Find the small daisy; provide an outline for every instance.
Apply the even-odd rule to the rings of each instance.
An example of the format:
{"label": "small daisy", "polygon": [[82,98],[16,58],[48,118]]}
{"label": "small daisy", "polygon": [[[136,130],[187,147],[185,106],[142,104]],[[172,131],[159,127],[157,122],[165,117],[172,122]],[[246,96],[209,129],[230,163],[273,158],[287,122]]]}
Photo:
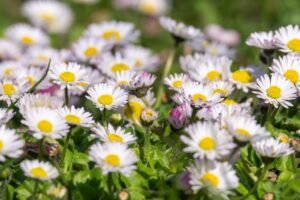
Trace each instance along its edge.
{"label": "small daisy", "polygon": [[146,107],[144,101],[137,97],[133,95],[130,95],[128,98],[128,104],[125,106],[124,113],[127,118],[138,124],[140,124],[140,118],[142,110]]}
{"label": "small daisy", "polygon": [[87,71],[81,65],[74,63],[67,63],[69,64],[63,63],[59,63],[61,64],[56,64],[51,67],[50,70],[50,76],[53,80],[53,82],[61,86],[61,88],[66,88],[73,90],[77,89],[82,90],[84,90],[89,84],[88,78],[87,75]]}
{"label": "small daisy", "polygon": [[108,21],[110,22],[105,22],[97,24],[93,24],[89,26],[85,32],[84,36],[89,37],[100,38],[108,41],[114,44],[129,44],[127,43],[135,42],[138,38],[140,34],[140,32],[136,30],[134,24],[128,22],[114,21]]}
{"label": "small daisy", "polygon": [[274,41],[275,44],[280,50],[281,51],[285,53],[299,53],[300,49],[300,30],[298,25],[292,26],[294,25],[289,25],[285,27],[281,27],[275,32]]}
{"label": "small daisy", "polygon": [[247,38],[246,43],[249,46],[253,46],[262,49],[275,49],[276,47],[274,43],[274,35],[273,31],[268,31],[270,32],[257,32],[251,33],[249,37]]}
{"label": "small daisy", "polygon": [[297,98],[297,90],[295,86],[288,80],[283,77],[278,75],[274,75],[270,77],[267,75],[265,75],[256,80],[256,84],[255,89],[257,90],[252,92],[258,95],[257,96],[257,97],[262,99],[266,102],[265,103],[274,105],[274,107],[278,108],[278,105],[281,105],[286,108],[290,106],[293,106],[293,104],[289,102]]}
{"label": "small daisy", "polygon": [[4,162],[6,159],[5,157],[13,158],[17,158],[21,156],[23,153],[23,149],[25,145],[25,142],[16,134],[15,130],[8,129],[3,125],[1,126],[0,127],[0,162]]}
{"label": "small daisy", "polygon": [[57,178],[59,175],[58,170],[48,162],[46,162],[35,160],[24,160],[20,165],[21,168],[26,176],[31,178],[43,181],[51,180]]}
{"label": "small daisy", "polygon": [[16,75],[20,72],[18,71],[24,67],[20,62],[16,61],[4,61],[0,63],[0,78],[4,79],[5,78],[12,78],[16,77]]}
{"label": "small daisy", "polygon": [[132,87],[131,84],[132,79],[135,77],[136,73],[137,72],[131,71],[122,71],[117,73],[116,73],[114,77],[114,79],[116,83],[116,85],[122,87],[120,88],[129,89]]}
{"label": "small daisy", "polygon": [[98,57],[109,50],[109,46],[108,46],[106,41],[96,38],[82,38],[73,45],[73,50],[76,56],[80,61],[84,62],[89,61],[94,58]]}
{"label": "small daisy", "polygon": [[57,50],[53,49],[53,48],[37,46],[32,46],[34,47],[30,47],[26,52],[26,56],[23,57],[23,62],[32,67],[47,67],[48,64],[50,59],[51,59],[51,63],[55,63],[60,61],[59,55]]}
{"label": "small daisy", "polygon": [[144,126],[148,126],[152,125],[153,122],[157,119],[158,115],[158,113],[154,110],[150,108],[146,108],[148,107],[145,108],[142,110],[140,118],[141,118],[141,121]]}
{"label": "small daisy", "polygon": [[273,138],[269,138],[259,141],[258,141],[253,144],[252,145],[258,154],[259,154],[264,157],[268,157],[275,158],[289,155],[293,153],[294,153],[294,151],[290,146],[288,143],[282,142]]}
{"label": "small daisy", "polygon": [[138,71],[130,82],[131,89],[147,88],[151,87],[154,83],[156,79],[156,76],[147,72],[143,71],[139,72]]}
{"label": "small daisy", "polygon": [[148,15],[159,16],[166,14],[169,9],[170,5],[168,0],[141,0],[137,1],[137,9],[143,13]]}
{"label": "small daisy", "polygon": [[196,160],[194,164],[191,165],[188,169],[190,176],[189,184],[191,185],[193,191],[196,192],[202,189],[206,188],[211,193],[215,195],[221,196],[225,199],[228,194],[230,194],[230,190],[235,188],[239,186],[239,181],[235,171],[230,164],[226,162],[208,161]]}
{"label": "small daisy", "polygon": [[262,138],[266,137],[270,135],[265,129],[258,124],[254,118],[248,115],[244,115],[240,114],[239,115],[235,115],[228,117],[226,121],[226,125],[228,130],[238,141],[245,142],[252,141],[250,142],[256,141]]}
{"label": "small daisy", "polygon": [[254,85],[255,77],[255,72],[253,68],[248,67],[246,68],[240,68],[240,69],[235,71],[231,73],[230,77],[230,81],[235,84],[238,89],[242,89],[244,92],[248,92],[249,90],[250,87],[251,89]]}
{"label": "small daisy", "polygon": [[73,14],[70,8],[65,4],[58,1],[46,0],[42,0],[44,1],[29,1],[23,4],[22,9],[23,15],[28,18],[33,24],[41,27],[46,29],[50,32],[57,33],[65,33],[70,27],[72,23],[73,19]]}
{"label": "small daisy", "polygon": [[6,123],[11,119],[12,119],[15,114],[13,111],[5,108],[0,108],[0,123],[1,125]]}
{"label": "small daisy", "polygon": [[300,59],[295,56],[291,55],[285,55],[287,56],[279,57],[279,59],[274,59],[273,62],[272,67],[271,65],[270,70],[276,74],[283,76],[288,80],[294,84],[299,88],[300,86]]}
{"label": "small daisy", "polygon": [[[34,84],[38,82],[43,75],[44,75],[45,71],[39,68],[31,67],[27,68],[22,68],[18,70],[18,74],[16,75],[18,79],[18,80],[22,80],[27,82],[30,86],[30,87],[34,86]],[[38,89],[46,88],[50,86],[49,81],[50,80],[44,79],[42,83],[38,85]]]}
{"label": "small daisy", "polygon": [[224,81],[215,81],[211,83],[210,84],[211,88],[212,87],[214,93],[217,93],[221,95],[222,96],[226,97],[230,95],[234,90],[234,87],[232,83]]}
{"label": "small daisy", "polygon": [[7,59],[13,59],[11,60],[17,59],[21,57],[21,50],[20,46],[11,41],[7,39],[0,39],[0,59],[4,60]]}
{"label": "small daisy", "polygon": [[181,39],[182,40],[191,40],[197,38],[203,38],[204,36],[200,29],[198,29],[192,26],[185,25],[184,23],[180,22],[178,22],[168,17],[160,17],[159,21],[162,27],[176,37]]}
{"label": "small daisy", "polygon": [[67,190],[66,187],[65,187],[62,185],[51,185],[47,190],[47,194],[56,198],[60,198],[61,199],[67,194]]}
{"label": "small daisy", "polygon": [[19,80],[18,81],[14,79],[10,80],[9,79],[5,79],[0,82],[0,98],[1,100],[5,100],[8,103],[10,103],[18,98],[22,95],[28,90],[30,85],[29,85],[27,81],[23,81]]}
{"label": "small daisy", "polygon": [[129,145],[135,142],[136,138],[133,134],[129,133],[126,133],[125,130],[120,127],[115,128],[110,124],[109,123],[107,129],[100,124],[98,122],[96,125],[92,130],[95,134],[95,136],[105,143],[111,142],[115,142]]}
{"label": "small daisy", "polygon": [[168,86],[170,90],[173,90],[179,92],[181,91],[184,83],[190,80],[190,79],[186,74],[180,73],[181,74],[176,74],[170,75],[164,79],[164,83]]}
{"label": "small daisy", "polygon": [[98,143],[92,146],[89,153],[90,159],[98,165],[98,167],[102,169],[104,175],[107,175],[108,173],[115,172],[119,172],[125,176],[129,176],[133,170],[137,169],[136,168],[135,163],[139,160],[134,152],[134,151],[128,148],[127,145],[118,143],[107,143],[102,145]]}
{"label": "small daisy", "polygon": [[40,139],[43,137],[49,137],[54,139],[58,139],[63,137],[68,133],[69,129],[68,125],[67,124],[63,118],[55,111],[48,108],[41,107],[39,108],[32,108],[29,113],[25,113],[24,118],[24,120],[22,120],[22,123],[27,126],[31,131],[34,137],[38,138],[36,139]]}
{"label": "small daisy", "polygon": [[218,125],[211,122],[198,122],[187,127],[185,130],[188,134],[188,137],[183,135],[179,138],[188,146],[183,150],[186,152],[193,153],[194,158],[207,159],[213,160],[215,159],[219,159],[230,154],[235,145],[232,141],[232,137],[223,129],[220,129]]}
{"label": "small daisy", "polygon": [[[216,42],[209,42],[206,47],[203,49],[205,53],[210,54],[214,56],[225,56],[229,58],[234,58],[236,53],[236,51],[235,49],[228,46],[222,43]],[[194,45],[194,49],[197,50],[195,47]]]}
{"label": "small daisy", "polygon": [[290,139],[286,134],[281,133],[277,136],[277,140],[280,142],[285,143],[289,143]]}
{"label": "small daisy", "polygon": [[202,106],[208,105],[212,105],[217,103],[221,101],[222,99],[219,93],[214,93],[213,89],[210,86],[195,82],[188,82],[183,84],[183,93],[186,99],[193,105],[197,107]]}
{"label": "small daisy", "polygon": [[146,94],[143,98],[143,101],[149,106],[153,107],[156,102],[156,100],[157,100],[153,91],[152,92],[152,88],[148,89],[148,90]]}
{"label": "small daisy", "polygon": [[59,112],[60,115],[65,119],[68,124],[73,125],[77,125],[85,127],[91,127],[94,123],[94,119],[93,121],[91,113],[85,111],[84,108],[76,108],[73,106],[70,107],[72,108],[65,107],[61,108]]}
{"label": "small daisy", "polygon": [[[213,56],[209,54],[205,54],[195,53],[193,54],[188,54],[184,56],[181,56],[179,60],[180,62],[181,67],[184,72],[188,73],[193,70],[198,66],[198,63],[206,63],[212,60],[216,60],[218,62],[217,60],[222,58],[218,58],[217,56]],[[226,59],[225,56],[224,58]]]}
{"label": "small daisy", "polygon": [[17,24],[8,28],[6,32],[6,37],[10,39],[15,42],[24,46],[32,46],[36,45],[43,46],[47,45],[49,43],[49,39],[47,35],[39,29],[26,24]]}
{"label": "small daisy", "polygon": [[103,109],[112,110],[122,107],[127,103],[128,95],[126,91],[120,88],[115,88],[115,86],[106,84],[98,84],[91,87],[87,92],[88,94],[87,98],[90,100],[102,111]]}

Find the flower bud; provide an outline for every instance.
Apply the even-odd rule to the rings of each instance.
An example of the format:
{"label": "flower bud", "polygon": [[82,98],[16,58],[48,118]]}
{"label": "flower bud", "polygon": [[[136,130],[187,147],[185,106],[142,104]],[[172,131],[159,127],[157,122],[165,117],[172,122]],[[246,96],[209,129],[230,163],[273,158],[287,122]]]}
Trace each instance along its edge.
{"label": "flower bud", "polygon": [[263,200],[273,200],[274,199],[274,195],[275,194],[271,193],[268,192],[263,195]]}
{"label": "flower bud", "polygon": [[153,109],[148,108],[144,108],[141,113],[141,121],[144,126],[148,126],[152,125],[155,120],[156,120],[158,115],[157,114]]}
{"label": "flower bud", "polygon": [[123,192],[120,192],[118,196],[119,196],[119,200],[127,200],[129,198],[129,194],[125,191],[121,191]]}
{"label": "flower bud", "polygon": [[189,123],[190,118],[192,113],[192,109],[188,103],[184,103],[172,109],[169,115],[169,122],[173,128],[177,129],[181,129],[182,128]]}
{"label": "flower bud", "polygon": [[117,126],[121,125],[123,120],[122,119],[122,115],[119,113],[115,113],[111,115],[110,119],[110,123],[115,126]]}
{"label": "flower bud", "polygon": [[290,139],[290,143],[293,148],[296,152],[299,152],[300,150],[300,139],[298,139],[292,138],[294,139]]}

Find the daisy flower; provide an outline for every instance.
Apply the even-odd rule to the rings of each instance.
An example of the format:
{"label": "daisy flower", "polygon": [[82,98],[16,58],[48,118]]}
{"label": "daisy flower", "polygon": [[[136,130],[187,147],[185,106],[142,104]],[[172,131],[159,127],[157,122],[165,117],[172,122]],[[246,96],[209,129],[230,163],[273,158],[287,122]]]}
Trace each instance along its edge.
{"label": "daisy flower", "polygon": [[255,72],[253,68],[249,67],[245,68],[241,68],[235,71],[230,74],[230,81],[235,84],[238,89],[242,89],[244,92],[248,92],[249,90],[250,87],[251,89],[254,85],[255,77]]}
{"label": "daisy flower", "polygon": [[255,90],[256,89],[253,93],[257,94],[257,97],[262,99],[268,104],[272,104],[272,105],[277,108],[279,104],[286,108],[290,106],[293,106],[293,104],[288,102],[297,98],[297,90],[295,86],[288,80],[283,77],[278,75],[274,75],[270,77],[267,75],[265,75],[256,80]]}
{"label": "daisy flower", "polygon": [[275,140],[274,138],[270,138],[259,141],[258,141],[253,144],[252,145],[258,154],[259,154],[264,157],[266,157],[275,158],[289,155],[293,153],[294,153],[294,151],[290,146],[289,144],[284,142],[280,142],[279,140]]}
{"label": "daisy flower", "polygon": [[117,73],[116,73],[114,77],[114,79],[116,83],[116,85],[122,87],[120,88],[129,89],[132,87],[131,84],[132,79],[135,77],[136,73],[137,72],[131,71],[122,71]]}
{"label": "daisy flower", "polygon": [[176,129],[180,129],[187,125],[189,123],[191,115],[192,115],[192,109],[190,105],[191,104],[186,103],[182,103],[182,104],[177,106],[170,111],[168,120],[172,127]]}
{"label": "daisy flower", "polygon": [[115,88],[115,86],[107,84],[97,84],[92,87],[87,91],[88,95],[87,98],[93,102],[96,106],[98,108],[102,111],[103,109],[112,110],[122,107],[127,103],[128,95],[126,91],[120,88]]}
{"label": "daisy flower", "polygon": [[228,117],[226,121],[226,125],[229,132],[230,133],[239,141],[243,142],[247,142],[249,141],[253,142],[270,135],[265,129],[258,124],[254,118],[248,115],[245,115],[240,114],[236,115],[233,115]]}
{"label": "daisy flower", "polygon": [[160,17],[159,21],[162,27],[169,32],[175,37],[179,38],[182,40],[191,40],[197,38],[203,38],[204,36],[200,29],[198,29],[192,26],[185,25],[184,23],[180,22],[178,22],[168,17]]}
{"label": "daisy flower", "polygon": [[64,63],[60,63],[60,64],[53,65],[50,69],[50,76],[53,80],[53,82],[61,86],[61,88],[67,88],[71,90],[79,89],[80,90],[84,90],[89,84],[88,78],[87,75],[87,71],[80,65],[76,63],[67,63],[69,64]]}
{"label": "daisy flower", "polygon": [[280,50],[281,51],[285,53],[298,53],[300,50],[300,30],[298,25],[292,26],[294,25],[289,25],[285,27],[281,27],[275,32],[274,41],[275,44]]}
{"label": "daisy flower", "polygon": [[299,88],[300,86],[300,59],[295,56],[291,55],[285,55],[287,56],[279,57],[279,59],[274,59],[273,62],[272,66],[270,68],[271,71],[278,75],[284,76],[284,77]]}
{"label": "daisy flower", "polygon": [[7,39],[0,39],[0,59],[4,60],[7,59],[13,59],[11,60],[17,59],[21,57],[21,50],[20,46],[11,41]]}
{"label": "daisy flower", "polygon": [[142,110],[146,107],[144,101],[137,97],[133,95],[130,95],[128,98],[128,103],[125,107],[124,112],[125,116],[130,120],[131,120],[136,123],[140,124],[140,118]]}
{"label": "daisy flower", "polygon": [[29,19],[33,24],[41,27],[46,29],[50,32],[55,33],[65,33],[70,27],[72,23],[73,19],[73,14],[70,8],[65,4],[57,1],[48,0],[44,0],[42,1],[29,1],[24,3],[22,7],[22,11],[23,15]]}
{"label": "daisy flower", "polygon": [[34,46],[27,49],[26,54],[23,58],[22,61],[28,65],[32,67],[42,67],[46,68],[48,64],[50,59],[51,59],[51,63],[55,63],[60,61],[59,55],[57,50],[53,49],[53,48],[37,46]]}
{"label": "daisy flower", "polygon": [[20,165],[21,168],[25,175],[25,176],[42,181],[45,181],[54,179],[58,177],[59,175],[58,170],[48,162],[46,162],[35,160],[24,160]]}
{"label": "daisy flower", "polygon": [[[205,53],[210,54],[216,56],[225,56],[229,58],[234,58],[236,53],[236,51],[235,49],[228,46],[222,43],[216,42],[209,42],[206,47],[203,49]],[[194,45],[194,49],[197,50],[195,47]]]}
{"label": "daisy flower", "polygon": [[19,80],[18,81],[14,79],[5,79],[0,82],[0,98],[1,100],[5,100],[8,104],[9,103],[15,100],[21,96],[28,90],[30,85],[29,85],[27,81],[23,81]]}
{"label": "daisy flower", "polygon": [[191,186],[193,191],[196,192],[200,190],[205,188],[209,190],[213,194],[221,196],[225,199],[228,194],[230,194],[230,190],[235,188],[239,186],[239,181],[235,171],[229,163],[225,162],[210,161],[206,161],[196,160],[195,163],[188,167],[188,170],[190,174],[189,179],[190,177],[189,183]]}
{"label": "daisy flower", "polygon": [[15,42],[24,46],[32,46],[36,45],[43,46],[47,45],[49,43],[49,39],[47,35],[39,29],[26,24],[17,24],[10,27],[6,30],[6,37],[10,39]]}
{"label": "daisy flower", "polygon": [[91,113],[85,111],[84,108],[76,108],[73,106],[70,107],[72,108],[64,107],[59,110],[59,114],[65,119],[68,124],[73,125],[77,125],[85,127],[91,127],[94,123]]}
{"label": "daisy flower", "polygon": [[3,162],[7,159],[5,157],[13,158],[17,158],[21,156],[23,153],[23,149],[25,145],[25,143],[14,130],[8,129],[3,125],[1,126],[0,127],[0,162]]}
{"label": "daisy flower", "polygon": [[190,79],[186,74],[182,73],[178,74],[176,74],[170,75],[166,77],[165,76],[164,83],[170,88],[168,89],[173,90],[179,92],[182,90],[183,84],[184,83],[190,80]]}
{"label": "daisy flower", "polygon": [[235,145],[232,141],[232,137],[223,129],[220,129],[218,125],[214,123],[210,122],[198,122],[189,126],[184,130],[188,133],[188,137],[183,135],[179,138],[188,146],[183,150],[186,152],[193,153],[194,158],[207,159],[213,160],[215,159],[219,159],[230,154]]}
{"label": "daisy flower", "polygon": [[56,198],[60,198],[61,199],[66,195],[67,191],[66,187],[65,187],[62,185],[51,185],[47,190],[47,194]]}
{"label": "daisy flower", "polygon": [[1,79],[8,78],[12,78],[16,77],[16,75],[20,72],[18,71],[24,67],[21,62],[15,61],[4,61],[0,63],[0,77]]}
{"label": "daisy flower", "polygon": [[234,90],[235,89],[232,83],[225,81],[215,81],[209,84],[212,88],[214,93],[220,94],[222,96],[226,97],[230,95]]}
{"label": "daisy flower", "polygon": [[97,123],[96,125],[92,130],[95,134],[95,136],[105,143],[112,142],[120,143],[128,145],[134,143],[136,139],[136,138],[133,134],[129,133],[125,133],[125,130],[121,127],[114,128],[111,124],[108,124],[107,128],[103,127],[101,124]]}
{"label": "daisy flower", "polygon": [[4,124],[6,123],[11,119],[12,119],[15,114],[12,110],[4,108],[0,108],[0,124]]}
{"label": "daisy flower", "polygon": [[249,37],[247,38],[246,43],[249,46],[253,46],[262,49],[275,49],[276,47],[274,43],[274,35],[273,31],[268,31],[270,32],[257,32],[251,33]]}
{"label": "daisy flower", "polygon": [[98,165],[98,167],[102,169],[103,174],[106,175],[109,173],[114,172],[118,172],[126,176],[130,175],[132,171],[136,169],[135,163],[139,160],[134,152],[134,151],[128,148],[127,145],[113,142],[115,143],[107,143],[102,145],[99,143],[94,144],[90,149],[89,153],[90,159]]}
{"label": "daisy flower", "polygon": [[148,15],[159,16],[166,14],[170,7],[170,4],[168,0],[141,0],[137,1],[137,9],[143,13]]}
{"label": "daisy flower", "polygon": [[[137,72],[133,78],[130,82],[131,89],[147,88],[151,87],[154,83],[156,79],[156,76],[150,73],[143,71],[141,72]],[[143,94],[142,96],[144,96]]]}
{"label": "daisy flower", "polygon": [[64,119],[57,112],[57,111],[47,108],[43,107],[38,107],[40,108],[32,108],[30,112],[23,115],[24,119],[24,120],[20,121],[29,128],[35,138],[40,139],[43,137],[49,137],[54,139],[58,139],[63,137],[68,133],[69,129],[68,125],[67,124]]}
{"label": "daisy flower", "polygon": [[141,118],[141,121],[144,126],[148,126],[152,125],[155,120],[157,119],[158,115],[158,113],[154,110],[150,108],[147,108],[147,107],[142,110],[140,118]]}
{"label": "daisy flower", "polygon": [[84,34],[85,37],[89,37],[100,38],[108,41],[114,44],[127,44],[133,42],[135,42],[138,38],[140,34],[140,32],[135,28],[134,24],[128,22],[114,21],[108,21],[110,22],[105,22],[97,24],[93,24],[88,27]]}
{"label": "daisy flower", "polygon": [[[16,74],[16,78],[17,76],[18,80],[21,80],[26,81],[30,86],[30,87],[34,86],[35,83],[38,82],[45,72],[42,69],[38,68],[30,67],[28,68],[22,68],[18,70],[18,74]],[[44,79],[42,83],[38,85],[37,89],[49,87],[50,86],[49,79],[48,81],[46,77],[46,79]]]}

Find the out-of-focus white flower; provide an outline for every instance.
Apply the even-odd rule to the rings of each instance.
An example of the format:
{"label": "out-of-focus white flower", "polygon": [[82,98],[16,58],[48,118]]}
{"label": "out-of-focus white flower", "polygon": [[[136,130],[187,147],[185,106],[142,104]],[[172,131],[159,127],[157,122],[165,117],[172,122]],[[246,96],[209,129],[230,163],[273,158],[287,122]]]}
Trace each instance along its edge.
{"label": "out-of-focus white flower", "polygon": [[138,10],[145,14],[150,15],[159,16],[163,15],[167,13],[170,7],[170,4],[169,0],[137,0],[137,4],[136,5]]}
{"label": "out-of-focus white flower", "polygon": [[206,26],[204,30],[205,34],[212,40],[231,46],[235,46],[239,44],[240,40],[240,36],[238,32],[234,30],[229,29],[225,29],[219,25],[215,24],[211,24],[207,26]]}
{"label": "out-of-focus white flower", "polygon": [[249,46],[253,46],[262,49],[275,49],[276,47],[274,43],[274,35],[273,31],[268,31],[270,32],[257,32],[251,33],[249,37],[247,38],[246,43]]}

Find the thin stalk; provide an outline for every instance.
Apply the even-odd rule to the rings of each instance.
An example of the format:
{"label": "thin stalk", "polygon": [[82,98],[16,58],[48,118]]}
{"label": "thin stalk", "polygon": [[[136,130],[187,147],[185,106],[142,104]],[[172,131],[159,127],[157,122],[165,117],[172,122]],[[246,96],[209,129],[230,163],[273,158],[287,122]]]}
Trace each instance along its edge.
{"label": "thin stalk", "polygon": [[270,103],[268,106],[267,115],[266,124],[268,122],[272,123],[272,106]]}
{"label": "thin stalk", "polygon": [[66,154],[68,147],[69,142],[73,131],[73,128],[67,135],[64,143],[62,155],[60,163],[61,168],[62,167],[64,167]]}
{"label": "thin stalk", "polygon": [[292,162],[293,172],[295,173],[297,169],[296,157],[296,153],[293,153],[291,156]]}
{"label": "thin stalk", "polygon": [[39,181],[37,180],[35,180],[35,183],[33,192],[30,198],[31,199],[38,199],[36,197],[38,190]]}
{"label": "thin stalk", "polygon": [[102,123],[104,127],[107,127],[107,110],[104,108],[102,112]]}
{"label": "thin stalk", "polygon": [[144,149],[143,147],[144,158],[145,162],[148,162],[149,161],[149,157],[150,143],[150,129],[148,126],[146,129],[146,132],[144,136]]}
{"label": "thin stalk", "polygon": [[39,151],[38,158],[41,160],[43,157],[43,150],[44,136],[39,142]]}
{"label": "thin stalk", "polygon": [[69,94],[68,89],[66,86],[64,90],[65,101],[65,103],[64,101],[65,106],[69,107]]}
{"label": "thin stalk", "polygon": [[108,185],[109,194],[112,198],[113,200],[114,198],[114,186],[112,174],[113,173],[109,173],[108,176],[108,180],[107,187]]}

